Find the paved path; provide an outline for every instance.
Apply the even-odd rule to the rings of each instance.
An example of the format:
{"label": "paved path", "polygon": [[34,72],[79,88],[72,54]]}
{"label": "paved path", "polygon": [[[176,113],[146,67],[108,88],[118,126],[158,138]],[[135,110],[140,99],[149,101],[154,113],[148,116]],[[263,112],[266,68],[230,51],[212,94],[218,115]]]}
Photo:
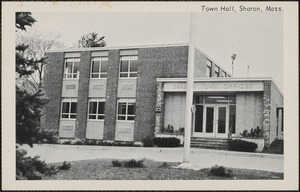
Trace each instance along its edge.
{"label": "paved path", "polygon": [[[40,145],[35,145],[31,149],[27,144],[20,147],[26,149],[29,156],[39,155],[41,159],[47,163],[68,161],[72,161],[104,158],[119,159],[140,159],[145,158],[158,161],[173,162],[182,162],[183,158],[183,148],[154,148],[132,147],[122,147],[100,146],[65,145],[55,145],[44,144]],[[196,169],[213,167],[212,166],[217,164],[217,165],[234,168],[242,168],[280,172],[284,172],[283,163],[283,155],[268,154],[239,152],[191,148],[190,162],[194,167]]]}

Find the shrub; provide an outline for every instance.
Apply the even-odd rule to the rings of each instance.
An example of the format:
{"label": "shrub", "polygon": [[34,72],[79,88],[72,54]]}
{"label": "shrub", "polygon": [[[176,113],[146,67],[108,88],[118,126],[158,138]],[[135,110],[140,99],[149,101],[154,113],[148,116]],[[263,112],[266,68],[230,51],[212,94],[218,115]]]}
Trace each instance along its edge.
{"label": "shrub", "polygon": [[270,145],[270,152],[277,154],[282,154],[284,153],[284,149],[283,140],[275,139]]}
{"label": "shrub", "polygon": [[146,147],[153,147],[154,145],[154,141],[152,136],[150,135],[148,135],[142,139],[143,146]]}
{"label": "shrub", "polygon": [[141,168],[145,167],[143,161],[144,160],[137,161],[133,159],[132,160],[126,161],[125,161],[123,166],[129,168]]}
{"label": "shrub", "polygon": [[167,138],[154,138],[154,142],[156,146],[157,145],[159,147],[179,147],[180,145],[180,139],[174,137],[171,137]]}
{"label": "shrub", "polygon": [[72,165],[71,164],[66,162],[67,161],[64,161],[62,166],[59,167],[60,170],[69,170],[70,169]]}
{"label": "shrub", "polygon": [[122,163],[118,160],[113,160],[112,163],[113,167],[121,167],[122,165]]}
{"label": "shrub", "polygon": [[245,141],[239,139],[233,140],[229,139],[231,140],[228,140],[229,150],[236,151],[252,152],[256,152],[255,151],[258,146],[256,143]]}
{"label": "shrub", "polygon": [[212,167],[209,172],[209,175],[217,176],[222,177],[233,177],[232,172],[232,170],[226,170],[225,167],[216,165]]}
{"label": "shrub", "polygon": [[162,163],[162,164],[157,167],[160,168],[169,168],[171,166],[169,165],[165,162]]}
{"label": "shrub", "polygon": [[17,148],[16,153],[16,179],[19,180],[23,179],[34,180],[39,180],[44,176],[48,175],[50,176],[57,173],[58,171],[55,166],[47,166],[47,164],[43,161],[39,160],[39,156],[36,156],[32,158],[30,157],[26,157],[27,152],[25,150]]}
{"label": "shrub", "polygon": [[129,141],[115,141],[111,144],[114,146],[133,146],[133,142]]}
{"label": "shrub", "polygon": [[263,133],[261,129],[259,127],[258,125],[256,129],[251,128],[250,132],[247,131],[249,130],[245,130],[241,133],[240,134],[241,136],[246,137],[263,137]]}
{"label": "shrub", "polygon": [[77,139],[73,139],[75,140],[71,140],[70,144],[73,145],[84,145],[84,141]]}
{"label": "shrub", "polygon": [[37,134],[36,142],[39,143],[45,143],[54,144],[58,144],[58,131],[50,130],[51,131],[47,130],[40,130]]}

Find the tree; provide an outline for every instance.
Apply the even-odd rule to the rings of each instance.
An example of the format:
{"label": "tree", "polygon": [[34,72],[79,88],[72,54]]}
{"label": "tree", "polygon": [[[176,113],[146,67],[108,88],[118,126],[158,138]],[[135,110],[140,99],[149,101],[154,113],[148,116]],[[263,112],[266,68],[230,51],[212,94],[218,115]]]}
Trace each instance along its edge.
{"label": "tree", "polygon": [[77,46],[80,48],[97,47],[105,47],[107,45],[105,39],[104,41],[105,36],[98,37],[98,33],[96,32],[90,32],[86,34],[82,36],[81,36]]}
{"label": "tree", "polygon": [[35,62],[34,65],[35,73],[37,74],[38,78],[38,82],[42,84],[43,82],[44,66],[46,63],[45,58],[46,60],[46,51],[53,49],[58,49],[64,47],[64,44],[59,41],[59,37],[60,37],[58,33],[50,32],[29,32],[25,34],[17,34],[17,36],[16,41],[18,45],[22,45],[25,44],[27,45],[26,49],[22,50],[23,52],[23,57],[27,59],[33,59],[39,62]]}
{"label": "tree", "polygon": [[[24,44],[16,46],[16,144],[28,144],[32,147],[37,138],[40,137],[40,126],[41,108],[49,101],[41,85],[29,79],[29,78],[35,71],[39,63],[44,63],[45,59],[42,57],[38,59],[29,57],[25,53],[29,46]],[[41,179],[41,176],[47,174],[54,174],[56,171],[54,167],[48,167],[44,161],[40,161],[38,156],[33,158],[29,157],[25,157],[26,151],[19,149],[17,145],[16,152],[16,179]],[[36,22],[29,12],[21,13],[17,12],[16,15],[16,28],[21,30],[26,31],[26,26],[31,26]]]}

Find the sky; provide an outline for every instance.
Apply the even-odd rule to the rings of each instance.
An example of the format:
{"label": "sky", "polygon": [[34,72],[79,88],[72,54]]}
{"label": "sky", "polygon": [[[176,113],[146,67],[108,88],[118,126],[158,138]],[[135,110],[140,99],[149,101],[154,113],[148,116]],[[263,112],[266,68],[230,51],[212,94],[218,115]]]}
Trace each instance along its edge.
{"label": "sky", "polygon": [[[248,13],[241,12],[237,13],[205,12],[197,12],[196,17],[196,46],[212,59],[215,62],[231,73],[231,55],[236,53],[236,58],[234,62],[234,77],[272,77],[283,93],[283,13]],[[83,34],[96,31],[99,35],[104,36],[108,47],[144,45],[189,43],[189,31],[190,13],[184,12],[44,12],[37,12],[33,11],[32,15],[37,21],[28,31],[56,32],[61,35],[59,41],[63,42],[66,47],[70,47],[76,43]]]}

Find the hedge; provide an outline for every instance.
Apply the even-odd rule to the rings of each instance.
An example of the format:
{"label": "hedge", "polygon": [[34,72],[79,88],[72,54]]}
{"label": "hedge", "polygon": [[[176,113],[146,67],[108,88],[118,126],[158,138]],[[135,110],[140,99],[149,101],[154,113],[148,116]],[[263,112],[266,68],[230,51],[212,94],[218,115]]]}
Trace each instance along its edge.
{"label": "hedge", "polygon": [[154,142],[156,146],[157,145],[159,147],[179,147],[180,145],[180,139],[173,137],[160,138],[158,137],[159,138],[154,138]]}
{"label": "hedge", "polygon": [[252,142],[245,141],[243,140],[238,139],[234,140],[228,140],[229,150],[234,151],[252,152],[256,152],[255,151],[258,146],[256,143]]}

